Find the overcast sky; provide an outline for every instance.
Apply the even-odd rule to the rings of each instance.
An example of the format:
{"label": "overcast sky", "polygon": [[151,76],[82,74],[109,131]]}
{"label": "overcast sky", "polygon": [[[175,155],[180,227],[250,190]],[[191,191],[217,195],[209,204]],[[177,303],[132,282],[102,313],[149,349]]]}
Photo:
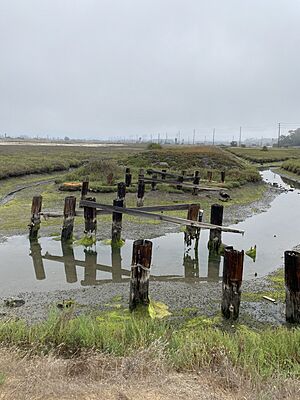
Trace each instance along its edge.
{"label": "overcast sky", "polygon": [[300,126],[300,0],[58,0],[0,0],[0,134],[23,134],[96,138],[142,136],[174,136],[180,130],[182,137],[192,136],[195,128],[197,141],[209,137],[215,126],[217,139],[238,137],[239,126],[243,126],[243,136],[276,136],[278,122],[289,123],[284,129]]}

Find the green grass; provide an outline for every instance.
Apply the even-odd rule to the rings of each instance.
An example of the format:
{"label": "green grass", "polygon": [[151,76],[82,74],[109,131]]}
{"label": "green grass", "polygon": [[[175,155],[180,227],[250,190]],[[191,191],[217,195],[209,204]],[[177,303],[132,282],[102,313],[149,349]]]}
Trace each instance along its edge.
{"label": "green grass", "polygon": [[283,162],[282,167],[283,169],[288,171],[297,175],[300,175],[300,159],[292,159],[294,160],[290,160]]}
{"label": "green grass", "polygon": [[200,317],[179,319],[152,319],[140,313],[132,314],[123,309],[91,315],[85,315],[74,317],[73,311],[63,311],[59,314],[53,312],[47,321],[29,327],[23,320],[11,320],[0,323],[0,342],[6,346],[11,345],[20,347],[36,353],[43,353],[54,352],[65,355],[79,354],[82,349],[92,349],[118,356],[124,356],[132,354],[138,350],[158,346],[162,347],[167,361],[175,370],[186,371],[197,371],[204,367],[215,369],[225,364],[240,369],[246,375],[269,377],[277,375],[300,378],[300,330],[286,327],[268,328],[260,331],[241,325],[223,325],[218,318],[210,319]]}
{"label": "green grass", "polygon": [[274,162],[278,162],[300,157],[300,149],[292,148],[270,148],[266,151],[262,150],[262,148],[256,148],[233,148],[227,149],[232,153],[240,157],[253,163],[258,163],[262,164]]}

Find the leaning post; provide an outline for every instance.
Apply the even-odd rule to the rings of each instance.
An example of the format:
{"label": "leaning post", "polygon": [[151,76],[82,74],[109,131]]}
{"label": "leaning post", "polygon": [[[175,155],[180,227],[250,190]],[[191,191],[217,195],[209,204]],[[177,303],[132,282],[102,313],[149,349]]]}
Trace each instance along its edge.
{"label": "leaning post", "polygon": [[37,239],[39,228],[40,230],[40,225],[41,221],[40,214],[42,207],[42,196],[38,195],[40,196],[34,196],[32,200],[31,215],[31,220],[29,224],[29,238],[32,239]]}
{"label": "leaning post", "polygon": [[74,223],[76,204],[76,197],[74,196],[69,196],[65,198],[64,209],[64,217],[61,235],[61,240],[63,241],[67,241],[71,239],[73,234]]}
{"label": "leaning post", "polygon": [[242,283],[243,271],[244,251],[233,250],[233,247],[227,247],[224,251],[223,277],[222,292],[222,302],[221,307],[222,315],[227,319],[231,318],[235,320],[239,317],[239,311],[241,296],[241,287]]}
{"label": "leaning post", "polygon": [[130,289],[129,308],[131,312],[139,306],[149,306],[149,285],[150,269],[152,254],[152,242],[148,240],[137,240],[133,243],[132,262],[131,270]]}
{"label": "leaning post", "polygon": [[286,300],[286,321],[290,323],[295,323],[300,324],[300,253],[295,251],[285,251],[284,255],[285,273]]}

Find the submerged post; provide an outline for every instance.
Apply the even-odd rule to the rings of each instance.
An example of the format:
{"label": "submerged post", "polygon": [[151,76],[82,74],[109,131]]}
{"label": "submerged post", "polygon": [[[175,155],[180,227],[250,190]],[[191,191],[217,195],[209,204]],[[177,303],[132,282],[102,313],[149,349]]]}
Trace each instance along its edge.
{"label": "submerged post", "polygon": [[[220,229],[210,229],[210,234],[208,246],[210,250],[218,251],[221,244],[222,239],[221,238],[222,233]],[[216,225],[222,226],[223,218],[223,206],[219,204],[213,204],[211,207],[211,212],[210,223]]]}
{"label": "submerged post", "polygon": [[[94,232],[96,232],[97,225],[96,214],[96,208],[88,207],[84,207],[84,211],[85,229],[85,233],[89,235],[90,235]],[[86,200],[96,202],[96,198],[86,198]]]}
{"label": "submerged post", "polygon": [[292,323],[300,324],[300,253],[295,251],[285,251],[284,255],[285,267],[285,276],[286,298],[286,321]]}
{"label": "submerged post", "polygon": [[[193,239],[197,239],[198,237],[198,233],[199,229],[191,226],[186,226],[186,229],[184,234],[184,238],[186,245],[190,247]],[[199,220],[200,204],[190,204],[188,210],[187,214],[187,218],[188,220],[197,221],[198,223]]]}
{"label": "submerged post", "polygon": [[126,187],[130,187],[132,182],[132,175],[130,171],[130,168],[126,168],[125,173],[125,181]]}
{"label": "submerged post", "polygon": [[65,198],[64,209],[64,217],[62,230],[61,235],[61,240],[64,241],[70,240],[72,238],[73,232],[75,214],[76,204],[76,200],[75,196],[69,196]]}
{"label": "submerged post", "polygon": [[148,240],[136,240],[133,244],[132,261],[131,272],[130,291],[129,308],[131,312],[140,305],[145,306],[149,306],[149,285],[150,269],[152,254],[152,242]]}
{"label": "submerged post", "polygon": [[[119,243],[121,239],[122,223],[122,213],[118,213],[114,212],[112,214],[112,246],[114,246],[118,243]],[[116,207],[123,207],[124,205],[124,200],[122,199],[115,199],[117,200],[113,200],[113,206]]]}
{"label": "submerged post", "polygon": [[37,239],[39,228],[40,230],[40,222],[41,224],[40,214],[42,207],[42,196],[38,195],[40,196],[34,196],[32,200],[31,215],[31,220],[29,226],[29,238],[32,239]]}
{"label": "submerged post", "polygon": [[222,294],[222,302],[221,307],[222,315],[227,319],[231,318],[231,317],[235,320],[239,317],[239,309],[241,297],[241,287],[242,283],[243,271],[244,251],[233,250],[233,247],[227,247],[224,251],[223,279]]}

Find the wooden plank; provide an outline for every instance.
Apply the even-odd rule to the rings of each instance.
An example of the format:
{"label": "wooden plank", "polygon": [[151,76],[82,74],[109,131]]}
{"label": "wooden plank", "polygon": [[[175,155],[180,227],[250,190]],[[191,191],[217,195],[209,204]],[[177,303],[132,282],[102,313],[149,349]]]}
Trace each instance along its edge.
{"label": "wooden plank", "polygon": [[[148,175],[157,174],[164,176],[169,176],[177,179],[179,175],[178,173],[176,174],[177,173],[166,172],[166,170],[161,171],[152,169],[147,169],[147,171],[146,171]],[[184,180],[193,180],[194,178],[193,176],[185,175],[183,175]]]}
{"label": "wooden plank", "polygon": [[234,228],[220,226],[196,221],[192,221],[187,219],[176,217],[157,214],[147,212],[140,210],[136,210],[125,208],[115,207],[100,203],[85,200],[80,201],[80,206],[87,207],[96,208],[100,208],[109,210],[112,212],[118,212],[136,216],[144,218],[147,218],[169,222],[181,225],[194,226],[192,227],[207,229],[219,229],[225,232],[238,233],[244,234],[245,231]]}

